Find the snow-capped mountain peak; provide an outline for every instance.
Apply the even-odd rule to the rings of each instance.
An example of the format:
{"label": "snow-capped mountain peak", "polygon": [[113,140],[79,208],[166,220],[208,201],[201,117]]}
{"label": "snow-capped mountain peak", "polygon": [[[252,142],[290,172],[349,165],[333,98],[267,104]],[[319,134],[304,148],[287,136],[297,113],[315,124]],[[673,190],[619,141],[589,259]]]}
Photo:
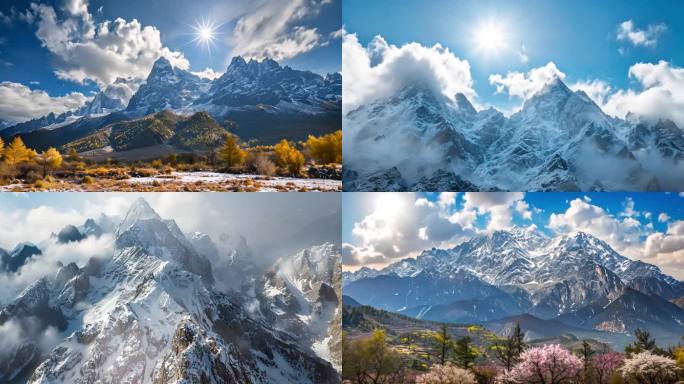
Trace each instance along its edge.
{"label": "snow-capped mountain peak", "polygon": [[144,198],[140,197],[132,204],[117,228],[115,232],[117,236],[129,228],[137,222],[141,220],[161,220],[161,217],[157,213]]}

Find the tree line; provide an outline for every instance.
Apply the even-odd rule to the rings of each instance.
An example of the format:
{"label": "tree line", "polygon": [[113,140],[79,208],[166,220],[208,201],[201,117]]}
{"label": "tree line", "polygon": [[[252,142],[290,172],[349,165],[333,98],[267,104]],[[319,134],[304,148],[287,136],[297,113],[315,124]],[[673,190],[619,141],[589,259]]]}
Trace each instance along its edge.
{"label": "tree line", "polygon": [[[649,332],[637,329],[634,333],[635,340],[624,348],[624,353],[610,351],[607,347],[597,348],[585,339],[573,350],[558,344],[530,345],[525,340],[525,334],[518,323],[506,337],[500,337],[477,326],[468,327],[468,336],[454,337],[447,325],[441,325],[438,331],[432,331],[427,334],[427,350],[422,351],[417,348],[402,348],[402,344],[411,344],[406,336],[400,338],[399,343],[391,343],[384,329],[375,329],[370,336],[350,338],[348,334],[343,334],[343,365],[342,376],[345,383],[366,384],[410,383],[425,384],[674,384],[684,380],[684,347],[659,348]],[[416,364],[416,356],[421,356],[429,365]],[[474,338],[470,334],[476,335],[481,344],[476,345]]]}

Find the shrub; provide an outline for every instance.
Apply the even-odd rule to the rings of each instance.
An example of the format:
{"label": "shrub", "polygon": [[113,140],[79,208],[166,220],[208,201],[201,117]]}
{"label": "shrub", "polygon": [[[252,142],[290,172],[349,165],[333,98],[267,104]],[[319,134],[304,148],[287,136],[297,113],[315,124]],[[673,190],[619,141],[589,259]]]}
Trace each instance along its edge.
{"label": "shrub", "polygon": [[33,183],[35,187],[39,189],[43,189],[47,187],[48,185],[48,183],[44,180],[38,179]]}
{"label": "shrub", "polygon": [[477,384],[474,374],[467,370],[448,364],[446,365],[434,365],[430,368],[429,372],[416,377],[416,384]]}
{"label": "shrub", "polygon": [[350,340],[346,333],[343,333],[342,342],[343,359],[344,363],[342,367],[342,379],[356,381],[360,377],[377,377],[376,382],[381,383],[386,383],[403,382],[404,369],[400,354],[391,348],[388,344],[386,334],[384,330],[376,329],[371,336],[367,337]]}
{"label": "shrub", "polygon": [[319,138],[309,135],[306,144],[306,148],[308,149],[311,156],[315,161],[321,164],[337,163],[341,163],[342,159],[342,130],[335,131],[336,132],[318,137]]}
{"label": "shrub", "polygon": [[475,377],[478,384],[494,384],[496,377],[500,371],[499,367],[492,363],[490,364],[473,366],[471,369]]}
{"label": "shrub", "polygon": [[178,162],[178,155],[175,153],[173,153],[169,155],[167,159],[167,163],[172,166],[176,166]]}
{"label": "shrub", "polygon": [[39,180],[41,179],[40,175],[36,172],[34,170],[30,170],[25,174],[24,179],[24,181],[29,184],[34,184]]}
{"label": "shrub", "polygon": [[276,167],[274,163],[269,159],[268,155],[260,152],[251,157],[250,162],[250,168],[258,174],[268,176],[273,176],[276,171]]}
{"label": "shrub", "polygon": [[276,164],[282,169],[294,176],[299,175],[304,164],[304,157],[302,153],[292,146],[290,144],[285,138],[276,145],[274,149],[276,156]]}
{"label": "shrub", "polygon": [[83,177],[82,183],[88,185],[95,183],[93,177],[87,175]]}
{"label": "shrub", "polygon": [[161,169],[163,165],[161,160],[160,159],[156,159],[151,162],[151,166],[154,168],[159,169]]}

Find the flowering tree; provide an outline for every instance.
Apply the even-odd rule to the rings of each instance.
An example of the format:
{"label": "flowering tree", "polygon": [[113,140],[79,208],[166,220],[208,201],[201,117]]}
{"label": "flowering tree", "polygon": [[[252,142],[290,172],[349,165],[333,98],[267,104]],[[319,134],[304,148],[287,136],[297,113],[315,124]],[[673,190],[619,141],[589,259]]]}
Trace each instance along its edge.
{"label": "flowering tree", "polygon": [[656,355],[647,351],[645,351],[634,355],[630,358],[625,360],[623,366],[618,370],[629,382],[639,384],[671,384],[677,382],[677,373],[678,369],[675,360],[664,356]]}
{"label": "flowering tree", "polygon": [[542,347],[538,347],[527,350],[520,355],[520,362],[509,371],[502,374],[497,381],[501,383],[524,384],[571,384],[576,383],[583,366],[581,360],[559,345],[555,344],[550,344]]}
{"label": "flowering tree", "polygon": [[624,363],[624,355],[620,353],[611,351],[606,353],[594,356],[592,360],[592,366],[595,373],[595,377],[597,384],[608,384],[616,370]]}
{"label": "flowering tree", "polygon": [[421,375],[416,378],[416,384],[476,384],[477,382],[475,376],[469,371],[450,364],[444,365],[440,365],[436,364],[431,367],[428,373]]}

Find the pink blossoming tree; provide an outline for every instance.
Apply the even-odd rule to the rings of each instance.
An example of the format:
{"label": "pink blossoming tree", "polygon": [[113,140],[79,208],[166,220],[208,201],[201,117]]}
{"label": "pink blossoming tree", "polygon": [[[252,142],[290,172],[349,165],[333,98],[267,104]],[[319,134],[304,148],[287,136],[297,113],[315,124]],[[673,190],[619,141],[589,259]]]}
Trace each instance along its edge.
{"label": "pink blossoming tree", "polygon": [[572,384],[576,383],[582,368],[582,363],[580,359],[559,345],[555,344],[550,344],[542,347],[538,347],[527,350],[520,355],[520,362],[509,371],[502,374],[497,380],[499,383],[518,384]]}
{"label": "pink blossoming tree", "polygon": [[616,370],[624,363],[624,354],[612,351],[600,355],[594,356],[592,360],[592,366],[594,370],[597,384],[608,384]]}

